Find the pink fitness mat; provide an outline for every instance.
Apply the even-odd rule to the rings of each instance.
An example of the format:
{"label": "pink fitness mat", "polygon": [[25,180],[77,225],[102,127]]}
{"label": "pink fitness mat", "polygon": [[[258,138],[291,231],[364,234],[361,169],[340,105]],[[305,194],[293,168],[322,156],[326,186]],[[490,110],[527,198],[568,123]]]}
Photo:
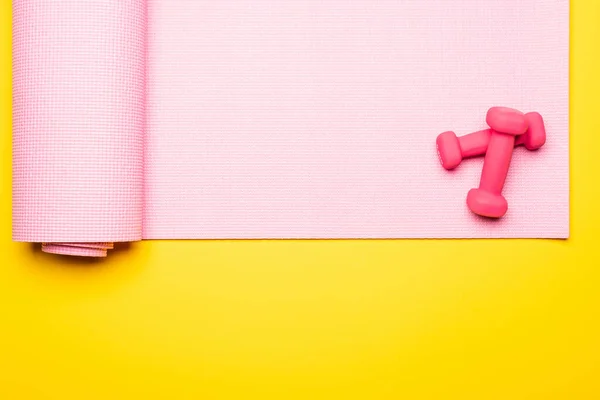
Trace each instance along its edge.
{"label": "pink fitness mat", "polygon": [[[306,238],[567,238],[569,231],[569,0],[288,0],[13,0],[13,237],[15,241],[41,242],[48,252],[101,256],[116,242],[147,239]],[[451,173],[441,167],[434,144],[438,134],[449,129],[460,135],[485,128],[485,112],[497,105],[538,112],[544,117],[548,136],[545,146],[532,153],[521,147],[515,151],[503,193],[510,204],[506,217],[492,221],[473,215],[466,206],[466,193],[479,183],[483,158],[467,160]]]}

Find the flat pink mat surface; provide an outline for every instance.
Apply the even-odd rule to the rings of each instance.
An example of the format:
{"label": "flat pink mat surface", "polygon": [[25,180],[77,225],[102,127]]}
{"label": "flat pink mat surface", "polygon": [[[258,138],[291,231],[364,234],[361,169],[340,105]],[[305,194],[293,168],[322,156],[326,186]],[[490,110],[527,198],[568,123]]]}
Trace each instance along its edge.
{"label": "flat pink mat surface", "polygon": [[[91,0],[98,12],[87,13],[79,1],[13,0],[15,26],[15,148],[14,235],[17,240],[64,242],[106,242],[143,239],[244,238],[372,238],[567,237],[569,232],[569,0],[407,0],[403,1],[291,0],[196,0]],[[440,167],[435,148],[436,135],[450,129],[460,135],[485,128],[485,112],[496,104],[543,114],[549,139],[539,152],[516,149],[504,192],[510,212],[498,222],[475,217],[466,207],[467,191],[478,185],[483,159],[468,160],[451,173]]]}

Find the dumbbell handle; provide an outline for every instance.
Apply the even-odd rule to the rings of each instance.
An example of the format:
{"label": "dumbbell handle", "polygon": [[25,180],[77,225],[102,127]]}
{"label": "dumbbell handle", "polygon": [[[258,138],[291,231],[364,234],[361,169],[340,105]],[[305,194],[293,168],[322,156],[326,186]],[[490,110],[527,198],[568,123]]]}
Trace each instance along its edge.
{"label": "dumbbell handle", "polygon": [[515,137],[515,141],[514,145],[515,147],[520,145],[524,144],[524,139],[525,135],[520,135]]}
{"label": "dumbbell handle", "polygon": [[512,152],[516,142],[515,136],[497,132],[491,130],[491,135],[488,147],[489,151],[486,152],[479,188],[483,190],[496,194],[501,194],[509,169],[512,156]]}
{"label": "dumbbell handle", "polygon": [[485,154],[488,147],[489,142],[491,135],[491,129],[487,129],[483,130],[458,137],[459,144],[462,156],[464,158],[472,157]]}
{"label": "dumbbell handle", "polygon": [[[492,135],[492,129],[486,129],[458,137],[458,139],[463,158],[485,155]],[[518,146],[524,144],[524,135],[518,135],[514,143],[514,146]]]}

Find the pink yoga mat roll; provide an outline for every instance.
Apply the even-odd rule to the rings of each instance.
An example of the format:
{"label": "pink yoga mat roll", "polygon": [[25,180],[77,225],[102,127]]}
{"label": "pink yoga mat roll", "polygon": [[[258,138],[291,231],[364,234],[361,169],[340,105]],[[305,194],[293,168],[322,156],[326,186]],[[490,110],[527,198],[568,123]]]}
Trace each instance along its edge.
{"label": "pink yoga mat roll", "polygon": [[147,9],[146,0],[59,0],[13,0],[13,237],[15,241],[42,242],[44,251],[63,254],[104,256],[113,242],[142,240],[143,184],[143,167]]}

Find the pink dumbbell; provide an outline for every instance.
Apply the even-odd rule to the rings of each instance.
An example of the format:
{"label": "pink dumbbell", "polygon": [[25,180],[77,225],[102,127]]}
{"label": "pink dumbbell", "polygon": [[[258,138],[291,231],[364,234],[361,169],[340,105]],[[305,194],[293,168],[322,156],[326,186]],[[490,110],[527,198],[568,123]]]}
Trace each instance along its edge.
{"label": "pink dumbbell", "polygon": [[485,217],[500,218],[507,212],[508,206],[506,199],[502,196],[502,191],[508,172],[517,135],[523,135],[528,129],[529,125],[527,117],[519,111],[510,108],[500,107],[492,107],[487,114],[486,121],[491,129],[491,135],[485,157],[479,188],[469,190],[467,198],[467,203],[472,212]]}
{"label": "pink dumbbell", "polygon": [[[448,170],[454,169],[466,158],[483,155],[486,153],[492,133],[492,129],[488,129],[457,137],[454,132],[450,131],[439,134],[436,140],[436,145],[440,161],[443,167]],[[531,151],[536,150],[543,146],[546,140],[546,134],[543,119],[539,113],[533,112],[525,115],[529,123],[529,129],[522,135],[517,136],[515,146],[522,145]]]}

